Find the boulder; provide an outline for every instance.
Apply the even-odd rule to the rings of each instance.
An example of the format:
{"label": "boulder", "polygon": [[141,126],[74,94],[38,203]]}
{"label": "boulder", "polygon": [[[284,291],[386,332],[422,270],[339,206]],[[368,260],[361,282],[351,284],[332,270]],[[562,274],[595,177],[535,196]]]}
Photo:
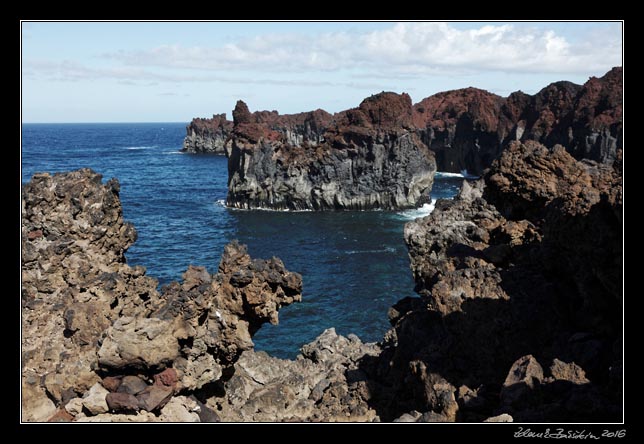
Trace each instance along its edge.
{"label": "boulder", "polygon": [[90,388],[90,389],[83,397],[82,401],[83,407],[89,411],[92,415],[96,415],[108,412],[109,408],[107,403],[106,398],[109,392],[101,385],[97,383]]}

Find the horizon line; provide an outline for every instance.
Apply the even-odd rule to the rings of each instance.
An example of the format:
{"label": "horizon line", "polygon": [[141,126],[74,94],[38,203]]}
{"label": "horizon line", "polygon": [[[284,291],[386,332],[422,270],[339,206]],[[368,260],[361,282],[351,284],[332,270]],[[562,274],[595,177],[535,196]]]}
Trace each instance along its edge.
{"label": "horizon line", "polygon": [[61,121],[59,122],[53,121],[48,122],[44,121],[30,121],[32,122],[21,121],[21,125],[26,124],[143,124],[178,123],[190,123],[190,121],[126,121],[64,121],[66,122]]}

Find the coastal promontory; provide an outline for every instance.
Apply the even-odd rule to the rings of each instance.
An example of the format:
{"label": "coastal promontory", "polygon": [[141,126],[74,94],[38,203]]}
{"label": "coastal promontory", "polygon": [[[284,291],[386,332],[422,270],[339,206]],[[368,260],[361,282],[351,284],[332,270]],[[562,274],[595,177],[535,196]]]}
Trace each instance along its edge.
{"label": "coastal promontory", "polygon": [[[321,137],[307,138],[298,143],[286,132],[277,131],[266,122],[261,113],[250,113],[246,104],[240,100],[233,112],[234,124],[233,134],[226,146],[229,172],[227,206],[246,209],[259,208],[286,210],[351,210],[412,208],[428,201],[436,167],[433,156],[417,135],[412,124],[412,103],[408,94],[382,93],[366,99],[358,107],[339,114]],[[315,113],[311,120],[315,122]]]}

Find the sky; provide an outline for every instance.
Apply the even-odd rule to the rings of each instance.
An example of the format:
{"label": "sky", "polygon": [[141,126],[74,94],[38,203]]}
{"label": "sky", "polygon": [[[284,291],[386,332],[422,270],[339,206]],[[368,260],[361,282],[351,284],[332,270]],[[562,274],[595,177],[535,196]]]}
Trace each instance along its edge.
{"label": "sky", "polygon": [[592,76],[601,76],[614,66],[622,65],[622,40],[623,26],[622,22],[21,22],[22,122],[187,122],[194,118],[226,113],[229,118],[237,100],[243,99],[251,110],[276,110],[282,113],[297,113],[321,108],[333,112],[355,107],[366,97],[384,91],[407,92],[414,103],[440,91],[474,86],[504,96],[518,90],[533,94],[553,81],[566,80],[582,84]]}

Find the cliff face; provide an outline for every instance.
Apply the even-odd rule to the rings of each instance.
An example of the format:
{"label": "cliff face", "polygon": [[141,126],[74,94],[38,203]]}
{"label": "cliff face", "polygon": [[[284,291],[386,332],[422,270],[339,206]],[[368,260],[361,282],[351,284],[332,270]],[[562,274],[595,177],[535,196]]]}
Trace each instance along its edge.
{"label": "cliff face", "polygon": [[186,134],[181,152],[196,153],[224,154],[224,146],[228,138],[232,132],[233,124],[227,119],[225,114],[213,115],[212,119],[194,118],[186,128]]}
{"label": "cliff face", "polygon": [[533,96],[518,92],[512,93],[507,99],[477,88],[469,88],[441,93],[429,97],[414,105],[413,120],[423,141],[435,153],[439,171],[457,172],[466,168],[469,173],[481,174],[511,141],[535,140],[550,148],[560,143],[577,159],[585,158],[611,164],[617,157],[617,153],[622,147],[622,67],[616,67],[600,78],[593,77],[582,86],[563,81],[550,84]]}
{"label": "cliff face", "polygon": [[[319,109],[314,111],[304,113],[281,115],[276,111],[257,111],[248,117],[252,122],[260,125],[267,131],[271,131],[278,135],[285,143],[296,146],[304,144],[315,146],[319,145],[323,140],[323,134],[331,124],[333,116],[325,111]],[[225,154],[225,145],[227,141],[233,134],[233,122],[226,119],[226,114],[214,115],[212,119],[195,118],[187,127],[182,152],[201,153]]]}
{"label": "cliff face", "polygon": [[359,107],[336,115],[333,123],[315,143],[303,142],[294,145],[287,133],[276,130],[259,113],[251,114],[243,102],[238,102],[233,115],[235,124],[232,138],[227,145],[229,175],[227,205],[238,208],[261,208],[298,210],[377,209],[394,209],[415,207],[427,200],[436,168],[433,156],[415,133],[412,121],[411,99],[405,94],[383,93],[364,100]]}
{"label": "cliff face", "polygon": [[621,162],[611,165],[576,160],[560,146],[551,151],[534,142],[512,142],[479,183],[465,183],[459,196],[452,201],[439,201],[432,215],[406,224],[405,235],[419,298],[404,298],[389,311],[393,328],[385,337],[382,354],[369,366],[374,396],[384,400],[376,409],[384,420],[407,412],[406,419],[438,421],[479,421],[493,415],[508,414],[518,421],[537,422],[584,421],[612,421],[621,419],[622,207]]}
{"label": "cliff face", "polygon": [[[304,209],[349,208],[395,208],[398,204],[382,204],[382,199],[400,201],[403,206],[413,199],[402,198],[400,192],[386,193],[381,190],[372,196],[359,197],[363,191],[349,192],[342,203],[330,203],[323,197],[304,198],[307,192],[322,193],[305,184],[310,180],[319,178],[324,187],[353,180],[341,166],[342,172],[321,177],[317,171],[295,173],[298,179],[281,180],[279,168],[273,168],[267,159],[270,149],[261,147],[268,144],[290,153],[283,158],[296,159],[313,146],[331,150],[342,146],[343,131],[350,138],[356,127],[362,127],[358,134],[372,139],[351,142],[358,148],[353,158],[359,159],[368,152],[360,146],[384,146],[386,152],[397,143],[389,136],[416,131],[419,139],[412,140],[412,145],[423,145],[433,151],[438,171],[459,172],[465,170],[479,176],[512,141],[537,141],[550,148],[557,144],[563,145],[577,159],[585,158],[612,164],[622,147],[622,67],[616,67],[600,78],[591,77],[583,86],[564,81],[552,83],[533,96],[518,91],[505,98],[473,87],[438,93],[415,104],[410,117],[406,102],[402,107],[388,101],[393,95],[384,95],[376,110],[363,109],[369,98],[357,108],[332,115],[322,110],[283,116],[274,111],[262,111],[251,113],[245,108],[246,120],[235,123],[226,120],[224,114],[208,119],[196,119],[188,126],[183,151],[224,153],[227,140],[231,152],[234,146],[246,150],[247,163],[261,164],[262,173],[251,172],[250,182],[243,184],[247,170],[240,171],[236,160],[230,171],[239,175],[234,181],[236,194],[231,197],[233,206]],[[402,113],[399,122],[389,119],[387,129],[378,122],[382,113],[390,113],[394,111]],[[326,155],[320,151],[310,154],[319,157],[339,157],[339,163],[346,160],[342,153],[334,151]],[[293,198],[281,198],[283,193],[294,193]],[[258,158],[251,161],[251,151],[257,153]],[[360,166],[371,170],[369,161]],[[404,156],[406,147],[396,153]],[[324,143],[335,137],[336,143]],[[373,165],[374,172],[381,167]]]}
{"label": "cliff face", "polygon": [[498,155],[502,148],[499,133],[503,134],[508,130],[499,121],[503,101],[502,97],[474,88],[469,88],[432,95],[415,105],[413,119],[422,139],[435,154],[439,171],[458,172],[466,168],[470,173],[478,173]]}

